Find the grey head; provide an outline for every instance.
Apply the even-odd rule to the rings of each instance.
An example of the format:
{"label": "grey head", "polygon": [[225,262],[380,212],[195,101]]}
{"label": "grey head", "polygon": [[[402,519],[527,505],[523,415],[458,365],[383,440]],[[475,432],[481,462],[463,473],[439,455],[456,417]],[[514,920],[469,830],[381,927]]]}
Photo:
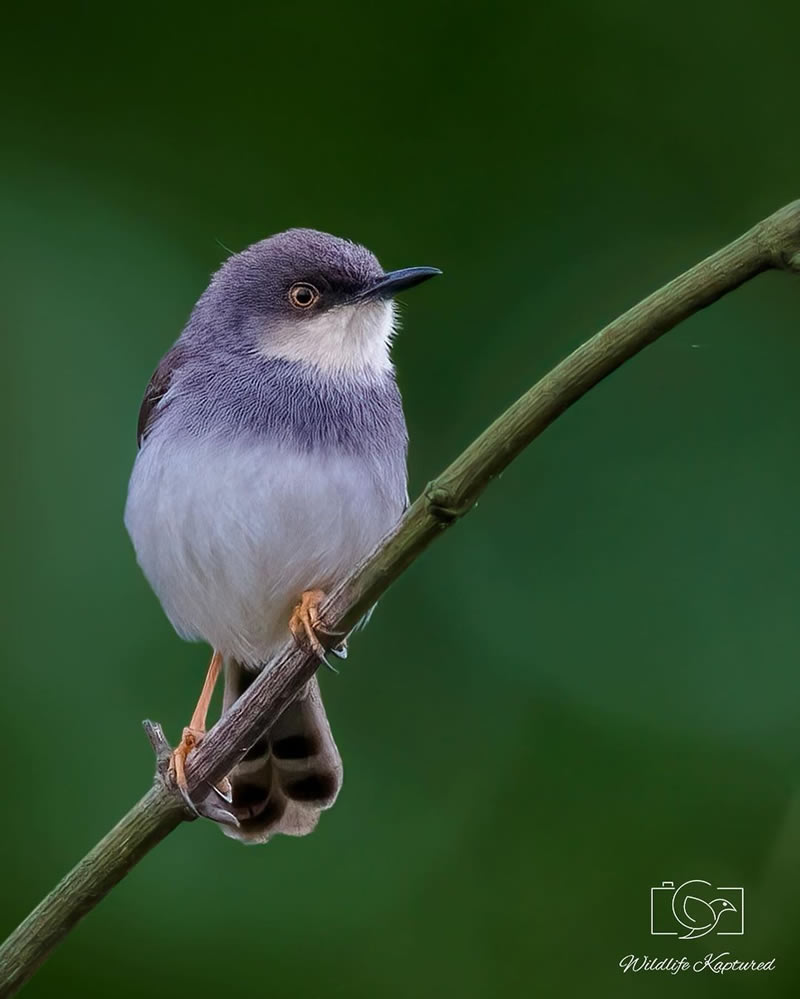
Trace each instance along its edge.
{"label": "grey head", "polygon": [[375,375],[389,368],[388,352],[394,327],[393,296],[442,272],[433,267],[411,267],[386,273],[373,253],[359,244],[311,229],[291,229],[264,240],[229,258],[214,277],[197,305],[183,337],[234,353],[303,362],[330,374]]}
{"label": "grey head", "polygon": [[393,296],[441,272],[433,267],[414,267],[385,272],[374,255],[362,246],[312,229],[293,229],[265,239],[230,257],[215,275],[198,302],[180,338],[163,359],[150,381],[140,412],[138,434],[140,446],[170,412],[173,433],[246,432],[287,436],[304,446],[336,442],[349,449],[366,440],[394,441],[398,450],[405,447],[405,426],[389,353],[395,322]]}

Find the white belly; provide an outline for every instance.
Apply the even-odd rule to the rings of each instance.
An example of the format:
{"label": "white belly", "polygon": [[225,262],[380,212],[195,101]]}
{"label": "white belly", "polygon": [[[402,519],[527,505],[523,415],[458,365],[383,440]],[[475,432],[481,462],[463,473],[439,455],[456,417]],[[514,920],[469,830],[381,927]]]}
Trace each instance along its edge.
{"label": "white belly", "polygon": [[137,457],[130,483],[125,519],[140,564],[176,630],[186,638],[203,639],[222,653],[254,668],[264,663],[288,637],[288,618],[303,589],[330,589],[369,552],[400,517],[404,498],[382,481],[380,470],[365,458],[297,453],[260,442],[232,445],[210,440],[167,444],[155,433]]}

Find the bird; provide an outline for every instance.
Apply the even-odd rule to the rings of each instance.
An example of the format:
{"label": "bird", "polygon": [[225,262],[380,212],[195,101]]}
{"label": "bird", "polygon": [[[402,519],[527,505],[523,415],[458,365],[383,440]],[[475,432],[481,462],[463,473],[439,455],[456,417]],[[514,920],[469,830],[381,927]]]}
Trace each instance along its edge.
{"label": "bird", "polygon": [[[427,266],[385,271],[372,251],[355,242],[312,229],[298,228],[274,234],[229,257],[212,277],[177,340],[160,361],[146,389],[139,413],[136,452],[123,517],[139,564],[175,630],[183,639],[207,642],[213,652],[197,704],[170,759],[170,775],[186,796],[186,759],[205,735],[210,702],[219,676],[224,675],[223,714],[268,665],[290,636],[323,659],[321,607],[325,597],[394,527],[407,507],[407,429],[390,348],[398,327],[395,296],[442,272]],[[231,804],[232,821],[221,823],[226,834],[245,843],[264,843],[277,834],[303,836],[315,829],[321,812],[334,804],[342,784],[342,765],[315,676],[236,766],[221,789]]]}
{"label": "bird", "polygon": [[[682,889],[693,882],[689,882],[674,893],[672,906],[674,915],[679,924],[686,928],[689,932],[679,937],[680,940],[693,939],[706,935],[714,930],[724,912],[729,911],[736,911],[736,907],[728,900],[720,897],[709,902],[694,895],[682,893]],[[709,884],[701,881],[696,883]]]}

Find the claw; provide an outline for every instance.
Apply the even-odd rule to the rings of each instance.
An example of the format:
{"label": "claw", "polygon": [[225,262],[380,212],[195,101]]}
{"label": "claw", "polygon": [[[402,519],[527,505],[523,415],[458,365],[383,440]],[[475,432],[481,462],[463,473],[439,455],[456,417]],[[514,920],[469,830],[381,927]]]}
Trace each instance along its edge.
{"label": "claw", "polygon": [[318,622],[316,626],[316,631],[328,638],[340,640],[340,645],[346,644],[347,632],[331,629],[325,626],[322,622]]}
{"label": "claw", "polygon": [[209,785],[213,791],[224,801],[230,805],[232,802],[232,785],[230,780],[225,776],[217,785]]}
{"label": "claw", "polygon": [[348,656],[348,652],[347,639],[345,639],[335,646],[330,649],[331,654],[342,660],[346,660]]}
{"label": "claw", "polygon": [[232,804],[232,788],[229,780],[225,777],[218,785],[207,784],[208,791],[204,800],[197,805],[197,810],[200,815],[213,821],[239,827],[239,822],[235,815],[225,805]]}
{"label": "claw", "polygon": [[324,655],[321,659],[322,662],[329,671],[337,675],[340,673],[339,669],[334,666]]}

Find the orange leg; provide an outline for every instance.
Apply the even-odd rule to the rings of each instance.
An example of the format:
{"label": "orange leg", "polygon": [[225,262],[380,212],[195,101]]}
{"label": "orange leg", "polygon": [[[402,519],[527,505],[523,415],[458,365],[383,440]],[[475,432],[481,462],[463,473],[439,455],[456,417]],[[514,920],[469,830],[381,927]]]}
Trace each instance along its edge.
{"label": "orange leg", "polygon": [[201,740],[206,731],[207,714],[222,664],[222,655],[215,650],[212,657],[200,695],[188,726],[184,728],[181,740],[172,753],[169,766],[170,772],[184,797],[188,800],[188,791],[185,770],[185,761],[189,754]]}

